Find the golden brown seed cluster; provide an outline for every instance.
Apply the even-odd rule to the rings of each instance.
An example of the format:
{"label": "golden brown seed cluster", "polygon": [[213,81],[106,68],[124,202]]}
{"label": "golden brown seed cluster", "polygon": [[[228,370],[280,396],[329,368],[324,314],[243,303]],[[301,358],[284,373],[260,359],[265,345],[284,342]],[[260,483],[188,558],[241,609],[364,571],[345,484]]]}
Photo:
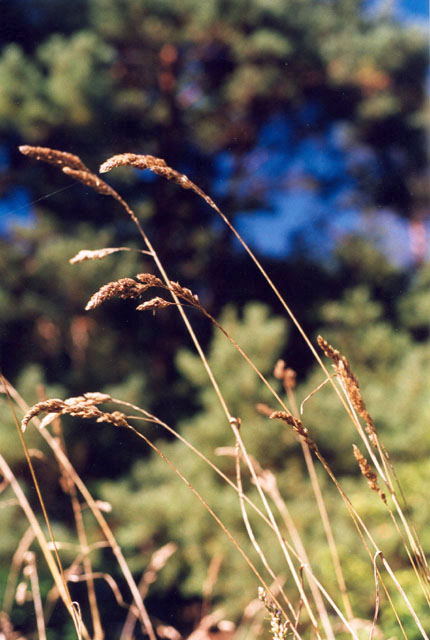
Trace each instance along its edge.
{"label": "golden brown seed cluster", "polygon": [[210,206],[216,210],[218,209],[213,200],[186,176],[168,166],[164,160],[150,155],[141,155],[129,153],[119,154],[110,158],[100,166],[99,173],[104,173],[120,166],[132,166],[138,169],[143,170],[147,169],[160,176],[166,179],[174,182],[185,189],[190,189],[196,193],[206,201]]}
{"label": "golden brown seed cluster", "polygon": [[63,167],[63,172],[73,178],[85,185],[93,189],[100,194],[113,197],[113,198],[117,199],[118,195],[115,190],[97,176],[88,170],[77,170],[70,167]]}
{"label": "golden brown seed cluster", "polygon": [[122,427],[129,427],[125,415],[118,411],[111,413],[102,412],[96,405],[106,402],[112,401],[111,397],[105,394],[97,393],[89,393],[81,396],[70,398],[64,401],[59,399],[51,399],[37,403],[26,413],[21,423],[21,428],[24,432],[28,424],[31,419],[43,413],[62,415],[69,415],[88,419],[92,418],[99,422],[107,422]]}
{"label": "golden brown seed cluster", "polygon": [[310,449],[315,451],[317,449],[316,445],[313,440],[309,437],[307,428],[305,428],[301,420],[283,411],[275,411],[270,415],[270,419],[278,419],[282,420],[291,426],[292,426],[294,431],[303,438]]}
{"label": "golden brown seed cluster", "polygon": [[144,311],[149,310],[156,311],[157,309],[161,309],[175,304],[174,302],[170,302],[160,297],[155,297],[139,305],[136,308],[137,311]]}
{"label": "golden brown seed cluster", "polygon": [[147,287],[140,284],[131,278],[122,278],[116,281],[110,282],[102,286],[90,299],[85,308],[87,310],[94,309],[104,302],[115,297],[118,297],[122,299],[135,298],[141,295],[145,291]]}
{"label": "golden brown seed cluster", "polygon": [[373,445],[377,447],[377,433],[372,419],[365,405],[359,386],[358,380],[351,370],[347,359],[339,351],[335,349],[324,339],[318,335],[318,343],[325,355],[333,361],[333,366],[338,377],[342,382],[353,407],[366,423],[366,430]]}
{"label": "golden brown seed cluster", "polygon": [[[198,296],[192,293],[191,290],[181,286],[178,282],[169,281],[169,286],[164,283],[161,279],[154,275],[149,273],[141,273],[136,276],[138,282],[130,278],[123,278],[119,280],[108,283],[100,288],[90,299],[85,308],[87,310],[94,309],[104,302],[112,298],[117,297],[123,299],[136,298],[152,287],[159,287],[172,292],[186,303],[196,307],[200,307]],[[150,300],[141,304],[136,307],[137,311],[154,310],[170,306],[174,303],[159,297],[155,297]]]}
{"label": "golden brown seed cluster", "polygon": [[367,479],[370,489],[378,494],[386,504],[386,497],[385,493],[381,490],[377,483],[377,474],[373,472],[366,458],[362,454],[356,445],[353,444],[353,452],[356,459],[359,465],[360,470],[363,476]]}
{"label": "golden brown seed cluster", "polygon": [[70,153],[44,147],[25,145],[19,147],[20,152],[25,155],[33,158],[37,160],[46,162],[50,164],[62,167],[67,167],[74,170],[81,171],[89,171],[85,164],[81,160],[78,156]]}

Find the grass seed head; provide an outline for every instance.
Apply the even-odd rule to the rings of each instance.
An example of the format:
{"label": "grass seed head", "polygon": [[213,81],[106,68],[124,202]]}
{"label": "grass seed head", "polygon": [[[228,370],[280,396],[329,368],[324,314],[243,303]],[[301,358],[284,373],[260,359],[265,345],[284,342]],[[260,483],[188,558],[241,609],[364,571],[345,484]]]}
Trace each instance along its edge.
{"label": "grass seed head", "polygon": [[381,490],[377,482],[377,474],[373,472],[366,458],[362,454],[357,446],[353,443],[353,452],[354,456],[358,463],[361,472],[363,476],[367,479],[370,489],[378,494],[386,504],[386,497],[385,493]]}
{"label": "grass seed head", "polygon": [[94,294],[86,305],[85,310],[91,310],[99,306],[106,301],[118,296],[121,299],[135,298],[142,294],[146,290],[145,286],[140,284],[131,278],[123,278],[116,281],[110,282],[104,285]]}
{"label": "grass seed head", "polygon": [[291,426],[292,426],[294,431],[303,438],[310,449],[315,450],[317,449],[316,445],[313,441],[308,434],[308,429],[304,427],[302,421],[294,416],[283,411],[276,411],[269,415],[270,419],[278,419],[282,420]]}
{"label": "grass seed head", "polygon": [[69,264],[74,264],[90,260],[99,260],[104,258],[107,256],[120,251],[130,251],[130,249],[126,247],[116,247],[114,248],[106,248],[95,250],[82,250],[77,253],[74,257],[69,260]]}
{"label": "grass seed head", "polygon": [[57,166],[71,168],[69,169],[80,171],[88,171],[88,169],[78,156],[70,153],[44,147],[25,145],[23,145],[18,148],[22,154],[32,158],[52,164]]}
{"label": "grass seed head", "polygon": [[175,303],[167,301],[160,297],[155,297],[139,305],[136,308],[137,311],[142,311],[151,310],[155,312],[156,310],[168,307],[174,305]]}
{"label": "grass seed head", "polygon": [[[30,420],[42,413],[48,413],[48,417],[54,415],[70,415],[75,417],[90,418],[94,419],[98,422],[106,422],[116,425],[114,426],[129,427],[125,415],[117,411],[110,413],[103,412],[95,405],[105,402],[112,401],[111,397],[106,394],[96,393],[89,393],[81,396],[70,398],[64,401],[59,399],[51,399],[37,403],[26,413],[21,423],[21,429],[24,432]],[[41,425],[49,424],[45,418]]]}
{"label": "grass seed head", "polygon": [[76,170],[66,166],[61,170],[66,174],[94,190],[100,194],[112,197],[116,199],[118,198],[117,192],[105,182],[88,170]]}
{"label": "grass seed head", "polygon": [[170,181],[174,182],[183,188],[192,190],[197,194],[214,209],[219,211],[217,206],[211,198],[185,175],[168,166],[164,160],[150,155],[143,155],[128,153],[123,154],[119,154],[110,158],[101,165],[99,170],[101,174],[120,166],[131,166],[141,170],[148,169],[154,173]]}
{"label": "grass seed head", "polygon": [[342,382],[353,407],[366,423],[366,430],[369,436],[371,442],[376,448],[377,444],[377,433],[372,419],[368,411],[363,399],[357,378],[352,371],[346,357],[342,355],[339,351],[335,349],[324,339],[319,335],[317,340],[320,347],[326,356],[330,358],[333,362],[333,366],[338,377]]}

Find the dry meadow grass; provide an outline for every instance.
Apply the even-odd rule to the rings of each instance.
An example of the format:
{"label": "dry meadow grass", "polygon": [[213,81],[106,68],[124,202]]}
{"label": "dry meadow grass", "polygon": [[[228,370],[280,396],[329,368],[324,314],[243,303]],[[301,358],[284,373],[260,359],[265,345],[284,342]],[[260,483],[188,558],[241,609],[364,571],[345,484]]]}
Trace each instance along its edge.
{"label": "dry meadow grass", "polygon": [[[89,300],[85,310],[91,310],[114,298],[136,300],[136,311],[151,311],[170,306],[176,307],[189,333],[230,428],[234,446],[221,452],[234,458],[235,480],[227,475],[170,426],[144,409],[101,393],[85,393],[75,398],[43,400],[30,408],[8,382],[2,377],[2,391],[8,398],[38,495],[45,523],[42,527],[5,459],[0,456],[0,468],[4,484],[10,485],[28,521],[28,531],[18,545],[11,566],[0,618],[0,639],[18,638],[9,621],[9,616],[19,597],[16,587],[21,572],[26,576],[34,605],[37,638],[45,639],[47,612],[60,599],[73,619],[77,637],[99,640],[110,635],[100,616],[95,581],[103,578],[112,589],[120,609],[125,606],[129,610],[120,636],[121,640],[134,638],[136,624],[153,640],[158,637],[179,640],[180,634],[172,627],[152,620],[145,606],[145,595],[176,548],[171,543],[153,554],[138,584],[109,525],[108,507],[93,497],[71,463],[62,434],[60,417],[66,414],[99,423],[103,429],[117,428],[130,430],[164,460],[210,514],[243,559],[243,571],[251,571],[255,575],[256,597],[237,626],[223,619],[222,613],[203,607],[200,623],[189,638],[209,640],[214,624],[223,638],[261,635],[264,615],[270,619],[270,633],[275,640],[295,639],[384,638],[377,624],[381,607],[393,607],[398,620],[399,637],[406,637],[401,616],[396,612],[392,594],[399,593],[416,628],[416,637],[429,638],[414,607],[403,589],[389,560],[336,477],[302,418],[302,407],[298,407],[294,391],[294,374],[281,360],[275,365],[274,376],[283,383],[285,394],[280,395],[232,336],[203,308],[196,294],[170,278],[133,210],[114,189],[87,168],[76,155],[46,148],[23,146],[20,151],[29,158],[49,163],[100,194],[114,199],[134,221],[143,242],[142,252],[152,257],[157,274],[143,273],[106,283]],[[300,524],[294,521],[277,487],[276,477],[249,454],[242,432],[240,417],[232,414],[186,312],[190,307],[205,315],[243,357],[273,396],[273,407],[260,406],[259,410],[271,420],[280,420],[295,433],[303,453],[315,497],[315,517],[321,518],[332,560],[336,593],[322,584],[312,569],[312,549],[306,549],[300,534]],[[429,568],[391,461],[362,397],[358,381],[345,357],[320,336],[318,346],[313,345],[285,300],[254,254],[211,198],[185,176],[166,165],[164,160],[150,156],[125,153],[112,157],[101,165],[100,172],[104,174],[121,165],[150,171],[196,193],[218,214],[240,242],[312,352],[323,373],[324,381],[333,389],[333,402],[341,403],[361,444],[353,449],[357,464],[369,487],[384,504],[387,519],[395,528],[409,559],[411,568],[426,600],[430,602]],[[235,535],[183,474],[147,436],[140,432],[138,419],[155,423],[183,442],[183,448],[198,456],[227,483],[236,496],[244,527],[260,561],[256,565],[241,547]],[[370,585],[375,594],[374,619],[362,620],[355,618],[330,521],[314,465],[320,463],[336,487],[339,499],[346,507],[368,556]],[[79,552],[71,566],[65,567],[61,558],[61,542],[54,537],[24,435],[26,428],[36,428],[51,450],[73,508]],[[129,594],[122,594],[112,577],[94,569],[82,513],[85,508],[91,510],[101,532],[98,545],[110,547],[129,588]],[[248,516],[250,509],[267,525],[267,534],[279,548],[284,559],[283,566],[271,566],[256,536]],[[77,580],[85,582],[90,606],[90,619],[83,619],[80,606],[71,599],[69,583]],[[128,251],[128,247],[110,247],[92,251],[83,249],[69,262],[104,259],[120,251]],[[54,583],[44,605],[38,583],[38,565],[44,556]],[[207,584],[203,586],[203,601],[208,603],[217,572],[215,564],[209,570]],[[242,479],[245,473],[258,491],[258,504],[245,494]],[[296,597],[292,600],[283,587],[285,572],[296,587]],[[143,302],[140,296],[149,291],[154,296]],[[35,539],[39,543],[35,551],[29,550]]]}

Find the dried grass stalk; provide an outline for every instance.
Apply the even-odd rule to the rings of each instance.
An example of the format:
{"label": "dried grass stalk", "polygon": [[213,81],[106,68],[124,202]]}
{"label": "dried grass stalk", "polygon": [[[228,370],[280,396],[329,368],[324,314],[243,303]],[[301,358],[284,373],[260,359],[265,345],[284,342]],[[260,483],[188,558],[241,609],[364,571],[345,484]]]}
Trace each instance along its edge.
{"label": "dried grass stalk", "polygon": [[344,387],[353,407],[366,423],[366,430],[373,445],[377,447],[377,434],[375,426],[362,397],[357,377],[352,372],[347,359],[337,350],[332,347],[322,336],[318,336],[317,340],[320,347],[326,356],[332,360],[336,374],[343,383]]}
{"label": "dried grass stalk", "polygon": [[378,494],[385,503],[387,502],[385,493],[379,488],[377,481],[377,474],[373,472],[366,458],[362,454],[357,446],[353,443],[353,454],[359,465],[360,470],[363,476],[367,479],[370,489]]}
{"label": "dried grass stalk", "polygon": [[89,171],[85,164],[81,160],[78,156],[70,153],[48,148],[36,146],[24,145],[19,147],[19,151],[24,155],[61,167],[67,167],[73,170],[82,171]]}
{"label": "dried grass stalk", "polygon": [[268,405],[264,403],[257,403],[255,406],[256,409],[260,414],[270,418],[270,416],[274,413],[274,409],[272,408]]}

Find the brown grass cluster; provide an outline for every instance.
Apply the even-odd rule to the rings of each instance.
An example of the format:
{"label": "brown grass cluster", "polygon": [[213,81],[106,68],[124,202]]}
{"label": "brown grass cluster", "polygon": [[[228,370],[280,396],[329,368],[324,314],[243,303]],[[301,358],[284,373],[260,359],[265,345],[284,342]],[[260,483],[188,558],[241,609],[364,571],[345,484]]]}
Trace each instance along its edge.
{"label": "brown grass cluster", "polygon": [[[430,640],[418,616],[376,540],[347,495],[301,420],[294,393],[297,374],[281,359],[276,364],[272,376],[282,383],[284,396],[280,394],[226,329],[202,307],[197,295],[169,277],[134,212],[115,190],[88,169],[78,157],[62,151],[28,145],[19,148],[23,154],[61,168],[65,174],[101,194],[113,197],[134,221],[147,249],[141,251],[152,257],[159,274],[141,273],[104,284],[89,300],[85,310],[91,310],[114,298],[137,299],[156,286],[171,296],[171,300],[156,296],[137,305],[138,312],[176,306],[190,334],[231,432],[234,446],[218,448],[215,453],[233,458],[234,472],[227,474],[182,435],[144,409],[101,393],[87,393],[73,398],[44,400],[28,408],[12,387],[2,379],[1,390],[24,412],[19,433],[50,535],[48,542],[20,486],[4,459],[0,455],[0,470],[7,484],[11,485],[30,523],[31,533],[19,546],[12,575],[7,587],[5,612],[0,615],[0,631],[7,640],[15,640],[9,620],[16,566],[23,566],[32,589],[39,638],[45,640],[44,613],[38,598],[37,563],[29,548],[36,536],[55,582],[56,596],[60,595],[74,621],[78,638],[102,640],[105,634],[98,607],[94,581],[101,578],[108,584],[120,607],[128,606],[128,611],[120,640],[132,640],[137,622],[150,639],[181,640],[177,630],[151,619],[144,604],[148,589],[177,547],[168,544],[153,555],[138,585],[101,510],[71,464],[57,418],[66,415],[129,429],[161,458],[194,495],[233,545],[260,585],[257,602],[269,615],[273,640],[335,639],[340,636],[360,640],[359,631],[370,630],[369,640],[376,639],[380,584],[397,618],[400,631],[405,630],[390,592],[394,589],[423,640]],[[275,474],[262,466],[249,452],[245,442],[247,430],[240,417],[233,416],[222,390],[222,380],[218,381],[184,310],[190,307],[199,310],[227,339],[267,388],[281,410],[273,410],[266,403],[257,405],[258,411],[271,419],[279,419],[292,428],[300,443],[333,565],[333,583],[337,592],[333,596],[316,575],[300,534],[301,525],[295,522],[280,491]],[[127,153],[114,156],[100,166],[101,174],[123,165],[148,170],[196,193],[220,215],[242,244],[308,345],[325,375],[325,381],[331,384],[353,424],[363,438],[376,472],[354,444],[353,453],[370,488],[383,500],[426,598],[430,602],[428,565],[407,509],[402,509],[391,479],[387,454],[378,460],[354,411],[365,421],[368,438],[381,455],[380,441],[363,399],[358,382],[345,357],[320,336],[317,341],[326,356],[332,360],[335,374],[350,403],[333,381],[311,341],[258,260],[211,198],[186,176],[168,166],[164,160],[153,156]],[[373,622],[359,620],[354,615],[323,494],[313,460],[320,462],[350,515],[368,557],[376,592]],[[51,448],[60,466],[64,486],[70,495],[79,543],[79,554],[69,571],[63,570],[59,553],[61,549],[52,532],[29,452],[22,434],[31,420]],[[253,557],[245,551],[238,535],[228,527],[181,471],[149,437],[130,424],[139,420],[154,423],[179,440],[190,453],[199,457],[231,490],[237,499],[243,527],[254,553]],[[95,545],[110,546],[132,595],[132,603],[127,606],[118,586],[110,575],[92,570],[91,554],[93,548],[87,538],[82,509],[89,507],[101,529],[102,537]],[[211,640],[211,624],[225,623],[228,634],[223,640],[231,640],[234,629],[217,611],[209,613],[210,599],[222,561],[214,558],[203,588],[201,617],[189,640]],[[73,580],[84,581],[87,586],[93,635],[89,632],[76,603],[71,600],[67,582]],[[94,251],[81,250],[70,263],[102,259],[128,247],[113,247]],[[261,637],[261,616],[256,625],[248,623],[235,637]],[[275,543],[278,547],[282,566],[272,566],[263,547]],[[104,403],[113,403],[138,415],[128,415],[119,410],[104,412],[98,406]],[[387,486],[396,511],[392,511],[378,484],[378,474]],[[253,519],[248,517],[249,509],[265,528],[265,539],[259,541]],[[55,438],[46,427],[53,423]],[[246,485],[252,486],[256,494],[252,497]],[[380,559],[381,571],[375,563]],[[245,473],[249,482],[242,482]],[[285,570],[288,576],[285,590]],[[40,414],[48,414],[40,421]],[[306,400],[312,397],[321,385]]]}

